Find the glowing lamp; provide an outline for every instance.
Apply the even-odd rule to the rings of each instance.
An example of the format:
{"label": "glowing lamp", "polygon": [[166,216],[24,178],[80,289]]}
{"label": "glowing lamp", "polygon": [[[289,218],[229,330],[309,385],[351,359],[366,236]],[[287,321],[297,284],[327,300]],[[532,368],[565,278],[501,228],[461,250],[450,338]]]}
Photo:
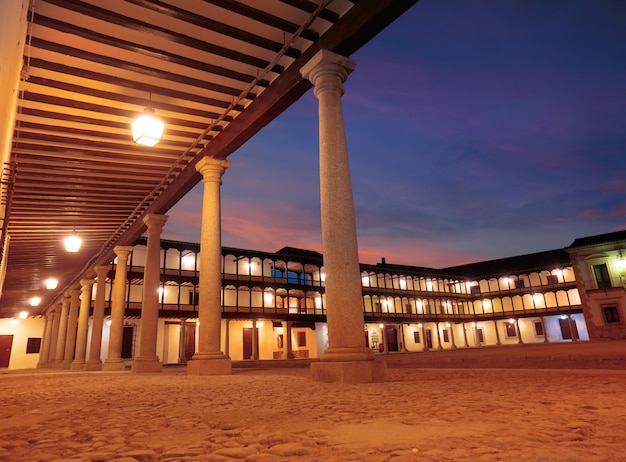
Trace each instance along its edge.
{"label": "glowing lamp", "polygon": [[56,279],[52,278],[49,278],[44,281],[44,282],[46,289],[53,290],[51,289],[56,289],[58,282]]}
{"label": "glowing lamp", "polygon": [[28,317],[29,313],[26,311],[21,311],[18,316],[19,316],[20,319],[25,319]]}
{"label": "glowing lamp", "polygon": [[67,237],[64,242],[66,251],[74,253],[78,252],[82,244],[82,239],[76,235],[74,234],[72,235]]}
{"label": "glowing lamp", "polygon": [[151,147],[157,144],[162,136],[165,123],[154,116],[154,110],[149,107],[144,110],[144,113],[137,118],[132,124],[132,129],[133,139],[135,143]]}
{"label": "glowing lamp", "polygon": [[36,296],[34,297],[32,297],[29,302],[31,306],[38,306],[41,302],[41,298]]}

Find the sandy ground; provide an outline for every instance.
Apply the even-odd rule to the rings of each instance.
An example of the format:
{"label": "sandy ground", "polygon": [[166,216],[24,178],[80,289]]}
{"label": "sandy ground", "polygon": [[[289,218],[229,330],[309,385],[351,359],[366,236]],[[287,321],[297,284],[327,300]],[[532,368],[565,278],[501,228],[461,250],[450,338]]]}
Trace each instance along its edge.
{"label": "sandy ground", "polygon": [[[384,383],[348,385],[311,382],[306,367],[237,367],[231,376],[189,377],[182,368],[167,368],[163,374],[138,375],[127,372],[55,372],[29,371],[0,374],[0,461],[231,461],[236,460],[259,461],[291,460],[315,461],[626,461],[626,367],[622,358],[626,342],[615,342],[591,352],[596,346],[591,345],[582,353],[574,347],[552,349],[547,368],[526,369],[526,362],[535,368],[543,347],[507,347],[470,351],[435,352],[418,355],[395,355],[389,358],[389,381]],[[500,361],[508,361],[509,368],[492,367]]]}

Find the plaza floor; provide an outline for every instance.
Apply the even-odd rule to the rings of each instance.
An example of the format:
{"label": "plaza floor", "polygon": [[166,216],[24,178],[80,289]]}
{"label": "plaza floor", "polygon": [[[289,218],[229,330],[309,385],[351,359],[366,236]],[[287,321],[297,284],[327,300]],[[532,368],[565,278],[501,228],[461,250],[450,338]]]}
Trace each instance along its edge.
{"label": "plaza floor", "polygon": [[316,383],[309,379],[307,367],[281,367],[267,363],[236,363],[231,376],[189,377],[182,367],[165,368],[162,374],[134,374],[130,372],[84,372],[16,371],[0,374],[0,461],[17,461],[281,461],[626,461],[626,341],[573,344],[512,346],[473,350],[435,351],[426,353],[388,355],[389,375],[388,382],[356,385]]}

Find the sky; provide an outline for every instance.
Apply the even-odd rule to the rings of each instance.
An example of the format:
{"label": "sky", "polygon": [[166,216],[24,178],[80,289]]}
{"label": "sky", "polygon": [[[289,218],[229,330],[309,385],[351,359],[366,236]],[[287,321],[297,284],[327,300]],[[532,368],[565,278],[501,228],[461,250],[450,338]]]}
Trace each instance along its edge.
{"label": "sky", "polygon": [[[567,247],[576,238],[626,229],[626,0],[421,0],[351,57],[358,65],[348,78],[342,100],[353,185],[360,263],[375,264],[384,257],[388,263],[440,268]],[[322,252],[319,198],[318,131],[317,101],[311,91],[229,157],[231,165],[222,178],[222,246],[274,252],[287,245]],[[162,238],[193,242],[200,242],[202,186],[198,185],[169,212]]]}

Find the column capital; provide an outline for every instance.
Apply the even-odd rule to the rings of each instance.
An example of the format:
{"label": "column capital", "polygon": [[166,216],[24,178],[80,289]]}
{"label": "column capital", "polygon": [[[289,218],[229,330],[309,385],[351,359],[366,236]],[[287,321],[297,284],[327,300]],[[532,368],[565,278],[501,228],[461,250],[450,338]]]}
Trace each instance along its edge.
{"label": "column capital", "polygon": [[143,222],[145,223],[149,230],[155,229],[160,231],[163,226],[168,219],[168,215],[154,214],[148,214],[143,217]]}
{"label": "column capital", "polygon": [[114,252],[118,258],[118,260],[121,259],[127,259],[128,256],[132,250],[132,246],[115,246],[113,250],[114,250]]}
{"label": "column capital", "polygon": [[106,279],[107,274],[110,269],[110,265],[99,265],[94,268],[95,272],[96,272],[96,276],[98,279],[102,278],[103,280]]}
{"label": "column capital", "polygon": [[315,87],[314,92],[316,96],[321,91],[327,89],[336,89],[343,95],[343,88],[342,84],[346,79],[349,73],[353,71],[357,62],[346,57],[332,52],[328,50],[322,49],[307,63],[300,70],[302,77],[310,81]]}
{"label": "column capital", "polygon": [[80,295],[81,291],[82,290],[78,288],[74,288],[69,290],[70,298],[73,299],[78,299]]}
{"label": "column capital", "polygon": [[221,177],[230,165],[230,161],[223,159],[216,159],[211,157],[205,156],[198,161],[195,166],[196,170],[203,176],[203,183],[211,181],[221,183]]}
{"label": "column capital", "polygon": [[81,279],[80,282],[81,288],[84,290],[94,285],[94,279]]}

